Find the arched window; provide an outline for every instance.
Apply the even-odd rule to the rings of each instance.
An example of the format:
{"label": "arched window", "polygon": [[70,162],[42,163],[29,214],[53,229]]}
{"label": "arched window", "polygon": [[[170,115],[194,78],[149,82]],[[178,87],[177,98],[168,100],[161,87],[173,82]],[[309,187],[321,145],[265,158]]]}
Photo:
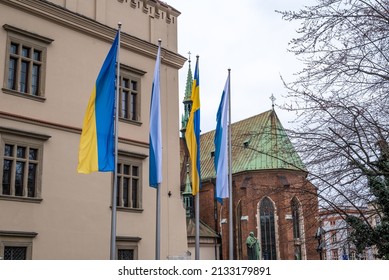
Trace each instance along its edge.
{"label": "arched window", "polygon": [[274,207],[272,201],[266,197],[261,201],[260,206],[260,219],[261,241],[261,247],[262,259],[267,260],[277,260],[276,249],[275,227],[274,212]]}
{"label": "arched window", "polygon": [[294,256],[296,260],[301,260],[302,258],[302,253],[300,239],[301,235],[300,224],[300,216],[299,203],[296,197],[293,197],[291,204],[292,217],[293,225],[293,236],[295,241],[294,244]]}
{"label": "arched window", "polygon": [[301,235],[300,230],[300,218],[299,207],[299,203],[296,197],[293,197],[292,201],[291,202],[292,217],[293,221],[293,235],[294,239],[296,239],[300,238]]}

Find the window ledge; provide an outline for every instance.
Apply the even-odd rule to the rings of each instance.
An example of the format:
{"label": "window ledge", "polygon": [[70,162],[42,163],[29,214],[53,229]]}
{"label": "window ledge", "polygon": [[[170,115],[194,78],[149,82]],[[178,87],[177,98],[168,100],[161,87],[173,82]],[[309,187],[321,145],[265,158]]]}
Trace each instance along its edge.
{"label": "window ledge", "polygon": [[19,202],[36,203],[41,203],[43,199],[39,198],[22,197],[6,195],[0,195],[0,200],[15,201]]}
{"label": "window ledge", "polygon": [[119,120],[122,122],[135,125],[137,126],[141,126],[142,124],[142,122],[133,120],[126,119],[121,117],[119,117]]}
{"label": "window ledge", "polygon": [[25,93],[19,92],[20,91],[11,90],[6,88],[2,88],[2,90],[4,93],[20,97],[26,98],[32,100],[41,102],[45,102],[46,98],[40,96],[36,96]]}
{"label": "window ledge", "polygon": [[144,209],[138,208],[133,208],[123,207],[117,206],[117,211],[128,212],[137,213],[141,213],[145,210]]}

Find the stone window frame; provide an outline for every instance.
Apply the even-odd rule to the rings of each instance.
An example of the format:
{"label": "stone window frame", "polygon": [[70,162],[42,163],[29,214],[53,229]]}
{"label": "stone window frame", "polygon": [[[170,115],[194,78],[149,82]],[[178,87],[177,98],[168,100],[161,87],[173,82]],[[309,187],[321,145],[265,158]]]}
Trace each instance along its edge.
{"label": "stone window frame", "polygon": [[1,230],[0,233],[0,260],[4,260],[4,255],[5,247],[25,247],[26,249],[26,260],[32,260],[32,257],[33,239],[39,234],[35,232],[9,231],[5,231]]}
{"label": "stone window frame", "polygon": [[276,205],[272,199],[268,196],[264,196],[258,203],[257,208],[257,227],[261,249],[260,255],[261,259],[262,259],[264,252],[264,247],[262,243],[261,221],[261,206],[263,202],[265,199],[269,200],[272,205],[273,209],[274,222],[273,220],[274,225],[275,245],[274,243],[275,249],[276,259],[280,259],[279,244],[278,221],[278,215]]}
{"label": "stone window frame", "polygon": [[[47,56],[47,47],[55,40],[30,32],[26,31],[16,27],[5,24],[3,27],[7,32],[5,66],[3,86],[2,91],[5,93],[41,102],[45,102],[45,84],[46,78]],[[40,67],[39,72],[39,87],[38,92],[35,96],[31,92],[31,85],[32,75],[31,66],[35,63],[32,57],[26,59],[30,66],[30,71],[28,74],[28,87],[27,92],[21,92],[19,83],[20,79],[20,62],[25,59],[19,54],[15,56],[11,54],[11,44],[15,44],[29,48],[31,50],[36,50],[40,52],[40,61],[38,62]],[[9,65],[11,56],[14,56],[18,62],[16,82],[16,89],[11,89],[8,87]]]}
{"label": "stone window frame", "polygon": [[[121,121],[140,126],[142,123],[142,113],[141,109],[142,95],[142,82],[141,84],[142,76],[147,72],[122,64],[120,66],[119,91],[118,103],[119,107],[119,120]],[[131,111],[131,95],[136,95],[135,105],[135,116],[132,116]],[[128,95],[129,93],[129,97],[125,103],[123,94],[124,89]],[[123,106],[124,102],[128,111],[126,116],[123,115]],[[128,87],[123,87],[124,80],[128,81]],[[136,83],[136,90],[131,86]]]}
{"label": "stone window frame", "polygon": [[132,250],[134,259],[132,260],[138,260],[138,245],[141,239],[140,237],[133,237],[121,236],[117,236],[116,239],[116,259],[118,259],[119,251],[120,250]]}
{"label": "stone window frame", "polygon": [[[138,176],[135,176],[138,181],[137,199],[138,203],[137,207],[132,207],[132,205],[128,206],[124,206],[122,197],[123,193],[123,180],[120,179],[125,177],[129,179],[132,184],[132,178],[133,178],[132,174],[123,175],[118,168],[117,173],[118,178],[117,183],[119,184],[117,192],[117,197],[115,202],[117,203],[117,211],[123,211],[134,212],[138,213],[143,212],[143,164],[143,160],[148,157],[146,155],[129,152],[123,151],[118,151],[118,165],[127,165],[131,167],[134,166],[138,167]],[[130,185],[131,189],[128,190],[129,196],[128,200],[131,200],[132,189],[132,185]],[[120,199],[118,202],[118,198]]]}
{"label": "stone window frame", "polygon": [[[2,193],[3,187],[1,184],[0,193],[0,200],[7,200],[27,202],[40,203],[42,200],[41,192],[42,194],[42,184],[43,162],[44,142],[48,140],[51,136],[29,132],[22,131],[14,129],[4,127],[0,127],[0,176],[1,180],[3,180],[4,155],[4,148],[6,144],[20,146],[37,149],[38,153],[37,166],[35,182],[35,196],[29,198],[26,190],[26,186],[24,186],[24,192],[22,196],[16,196],[12,190],[10,195],[5,195]],[[15,185],[10,187],[14,189]]]}
{"label": "stone window frame", "polygon": [[[301,258],[303,260],[307,259],[306,246],[305,239],[304,220],[303,209],[300,201],[297,196],[293,196],[290,202],[292,214],[292,221],[293,225],[292,225],[294,241],[294,246],[300,246]],[[293,212],[293,204],[294,202],[296,207],[297,206],[298,217],[298,221],[297,225],[299,230],[299,237],[295,238],[294,234],[295,226],[295,218]]]}

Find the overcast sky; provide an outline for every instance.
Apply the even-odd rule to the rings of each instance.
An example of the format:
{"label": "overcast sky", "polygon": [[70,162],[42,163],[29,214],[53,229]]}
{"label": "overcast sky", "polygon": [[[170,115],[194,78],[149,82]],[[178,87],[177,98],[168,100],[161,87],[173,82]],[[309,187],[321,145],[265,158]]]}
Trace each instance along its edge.
{"label": "overcast sky", "polygon": [[[229,69],[231,67],[232,123],[244,119],[271,109],[271,93],[276,97],[276,106],[285,102],[283,97],[286,91],[281,82],[280,75],[288,79],[293,78],[292,74],[299,70],[301,65],[293,54],[287,52],[288,43],[292,38],[297,37],[296,30],[299,26],[297,22],[291,23],[284,20],[274,10],[299,10],[304,6],[314,2],[314,0],[201,0],[195,1],[185,0],[166,0],[167,3],[182,12],[178,19],[178,50],[180,54],[187,57],[191,51],[192,71],[194,75],[196,55],[200,56],[199,64],[201,115],[201,129],[202,133],[215,129],[216,125],[216,114]],[[188,67],[187,62],[180,71],[180,100],[183,100]],[[294,118],[294,114],[276,108],[276,112],[286,128],[290,127],[289,121]]]}

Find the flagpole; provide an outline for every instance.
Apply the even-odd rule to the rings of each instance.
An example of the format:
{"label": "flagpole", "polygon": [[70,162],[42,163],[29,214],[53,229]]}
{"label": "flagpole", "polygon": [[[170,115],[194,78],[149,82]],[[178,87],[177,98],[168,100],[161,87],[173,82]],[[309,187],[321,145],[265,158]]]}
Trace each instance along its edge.
{"label": "flagpole", "polygon": [[119,114],[118,113],[119,103],[118,99],[119,95],[119,88],[120,66],[119,58],[120,48],[121,22],[118,22],[118,45],[117,49],[116,70],[116,80],[115,103],[115,120],[114,124],[115,132],[114,131],[115,136],[115,140],[114,163],[114,175],[112,196],[111,231],[111,240],[110,257],[111,261],[116,259],[116,228],[117,210],[116,212],[117,206],[116,198],[117,196],[117,174],[118,152],[118,118]]}
{"label": "flagpole", "polygon": [[[197,192],[195,196],[195,260],[200,260],[200,209],[200,197],[199,199],[200,193],[200,187],[201,181],[199,181],[197,187],[196,185],[197,191]],[[196,59],[196,67],[198,67],[199,57],[197,54]],[[201,167],[197,172],[200,174],[201,170]],[[201,180],[201,176],[199,174],[199,180]],[[198,79],[195,83],[199,83]],[[196,174],[192,174],[192,176],[196,176]],[[197,87],[200,84],[196,84]],[[201,147],[197,147],[198,150]],[[197,79],[199,77],[194,77]]]}
{"label": "flagpole", "polygon": [[199,226],[199,195],[200,193],[199,190],[195,196],[195,260],[199,260],[200,258],[200,248],[199,237],[200,233]]}
{"label": "flagpole", "polygon": [[[161,184],[158,184],[157,187],[156,206],[156,230],[155,257],[156,260],[160,260],[160,248],[161,222],[161,192],[160,190]],[[158,42],[158,48],[162,47],[161,46],[161,39],[159,39]],[[157,70],[160,71],[160,69]]]}
{"label": "flagpole", "polygon": [[157,188],[156,207],[156,241],[155,254],[155,258],[156,260],[160,260],[160,215],[161,217],[160,209],[161,199],[160,184],[158,184]]}
{"label": "flagpole", "polygon": [[[156,212],[155,233],[155,259],[160,261],[161,257],[161,185],[158,181],[157,187],[156,208]],[[158,52],[156,66],[157,64],[159,68],[155,70],[160,72],[160,52],[162,39],[158,39]],[[153,87],[156,86],[160,87],[160,85],[155,85],[153,83]],[[161,104],[157,104],[158,107]],[[158,171],[162,173],[162,170]],[[159,78],[158,79],[158,84],[159,82]]]}
{"label": "flagpole", "polygon": [[231,69],[228,69],[228,84],[229,82],[228,89],[228,100],[229,104],[228,109],[229,107],[228,128],[228,157],[229,189],[229,259],[232,260],[234,255],[233,248],[234,248],[233,243],[233,205],[232,184],[232,163],[231,138],[231,94],[230,79],[230,75]]}

